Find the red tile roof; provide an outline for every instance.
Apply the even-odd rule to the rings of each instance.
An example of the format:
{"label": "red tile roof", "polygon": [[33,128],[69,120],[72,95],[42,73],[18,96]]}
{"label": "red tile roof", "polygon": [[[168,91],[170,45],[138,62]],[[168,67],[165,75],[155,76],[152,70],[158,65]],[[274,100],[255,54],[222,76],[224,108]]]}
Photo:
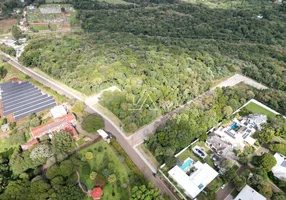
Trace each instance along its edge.
{"label": "red tile roof", "polygon": [[78,134],[76,130],[72,125],[68,123],[68,124],[65,125],[64,129],[65,131],[70,133],[72,136],[74,140],[78,140],[79,139]]}
{"label": "red tile roof", "polygon": [[20,79],[15,77],[13,78],[11,78],[10,81],[13,82],[18,82],[19,83],[24,82]]}
{"label": "red tile roof", "polygon": [[22,150],[25,151],[29,149],[35,145],[36,144],[38,144],[38,140],[37,139],[33,139],[31,140],[26,143],[21,145]]}
{"label": "red tile roof", "polygon": [[90,192],[92,193],[90,193],[92,198],[95,200],[100,199],[103,193],[102,189],[99,187],[95,188]]}
{"label": "red tile roof", "polygon": [[52,131],[55,131],[55,129],[64,129],[65,125],[69,123],[75,123],[76,119],[74,115],[72,114],[68,114],[58,118],[57,118],[52,121],[48,123],[37,127],[32,129],[31,132],[33,138],[39,138],[48,133]]}

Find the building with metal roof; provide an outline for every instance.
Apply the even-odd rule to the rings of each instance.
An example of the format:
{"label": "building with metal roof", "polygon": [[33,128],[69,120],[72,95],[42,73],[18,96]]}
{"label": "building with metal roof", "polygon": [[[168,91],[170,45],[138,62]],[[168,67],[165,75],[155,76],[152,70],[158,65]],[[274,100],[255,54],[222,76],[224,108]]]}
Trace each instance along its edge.
{"label": "building with metal roof", "polygon": [[16,121],[20,119],[24,118],[31,114],[40,112],[48,109],[54,107],[56,103],[53,97],[49,95],[45,94],[39,89],[33,85],[29,82],[24,82],[18,79],[15,81],[14,79],[9,82],[4,83],[0,85],[0,115],[6,117],[10,121]]}

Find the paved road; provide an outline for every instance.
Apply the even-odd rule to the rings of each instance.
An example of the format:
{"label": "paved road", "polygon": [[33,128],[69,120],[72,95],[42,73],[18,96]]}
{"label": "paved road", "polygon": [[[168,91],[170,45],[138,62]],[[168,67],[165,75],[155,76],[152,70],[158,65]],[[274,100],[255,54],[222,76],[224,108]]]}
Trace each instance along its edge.
{"label": "paved road", "polygon": [[236,74],[222,82],[209,90],[183,105],[158,118],[149,124],[141,128],[132,135],[128,137],[128,138],[133,145],[135,145],[141,143],[146,139],[147,139],[148,135],[153,134],[159,126],[165,123],[174,113],[178,113],[179,111],[183,109],[196,100],[203,97],[205,95],[207,95],[217,88],[227,87],[231,87],[237,85],[237,84],[242,82],[258,89],[267,89],[267,87],[245,76],[238,74]]}
{"label": "paved road", "polygon": [[[173,194],[163,182],[158,178],[154,178],[152,174],[152,170],[148,167],[144,161],[136,152],[134,148],[130,144],[125,135],[122,131],[117,125],[101,112],[89,105],[86,105],[87,109],[90,113],[96,113],[103,117],[105,124],[105,129],[114,135],[119,143],[130,157],[135,164],[144,175],[148,181],[154,181],[156,187],[160,189],[160,191],[169,195],[174,199],[176,198]],[[10,64],[19,70],[46,86],[51,88],[59,93],[64,95],[72,99],[76,99],[80,101],[85,101],[81,97],[62,87],[31,70],[25,67],[18,63],[15,59],[8,55],[0,51],[0,55],[10,59],[8,62]]]}

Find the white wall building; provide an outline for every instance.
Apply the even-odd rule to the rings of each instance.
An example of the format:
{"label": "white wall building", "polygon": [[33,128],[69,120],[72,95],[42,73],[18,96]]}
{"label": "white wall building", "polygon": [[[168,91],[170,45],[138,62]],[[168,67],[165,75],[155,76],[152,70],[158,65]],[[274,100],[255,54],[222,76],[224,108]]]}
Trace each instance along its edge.
{"label": "white wall building", "polygon": [[109,144],[110,140],[110,137],[109,136],[104,130],[100,129],[96,131],[98,132],[98,133],[103,139],[103,140],[108,142]]}
{"label": "white wall building", "polygon": [[246,144],[253,145],[257,141],[251,137],[256,131],[261,129],[261,125],[267,122],[267,117],[266,115],[256,114],[251,114],[239,120],[235,118],[232,123],[231,125],[225,127],[223,126],[219,127],[214,133],[218,135],[222,140],[232,144],[233,147],[237,149],[243,150]]}
{"label": "white wall building", "polygon": [[266,198],[249,186],[247,184],[236,197],[234,200],[266,200]]}
{"label": "white wall building", "polygon": [[272,169],[273,175],[282,180],[286,180],[286,156],[283,155],[278,153],[274,153],[276,154],[274,156],[277,162],[277,163]]}
{"label": "white wall building", "polygon": [[63,105],[58,105],[60,106],[56,106],[50,110],[50,114],[51,113],[53,118],[58,118],[63,116],[67,114],[68,113],[66,109]]}
{"label": "white wall building", "polygon": [[185,190],[185,194],[192,198],[195,198],[211,181],[215,179],[218,174],[217,172],[206,163],[204,163],[204,164],[199,161],[194,164],[195,171],[188,176],[180,167],[176,165],[176,166],[171,169],[168,173],[172,179],[174,179],[181,188]]}

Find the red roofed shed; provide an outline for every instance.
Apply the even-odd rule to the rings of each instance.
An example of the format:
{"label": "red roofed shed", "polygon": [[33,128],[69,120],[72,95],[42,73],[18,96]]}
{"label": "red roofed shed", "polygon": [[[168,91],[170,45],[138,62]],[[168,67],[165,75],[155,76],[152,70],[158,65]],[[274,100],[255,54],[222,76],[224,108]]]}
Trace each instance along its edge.
{"label": "red roofed shed", "polygon": [[96,200],[100,199],[103,193],[102,189],[99,187],[95,188],[91,191],[91,193],[90,194],[93,199]]}

